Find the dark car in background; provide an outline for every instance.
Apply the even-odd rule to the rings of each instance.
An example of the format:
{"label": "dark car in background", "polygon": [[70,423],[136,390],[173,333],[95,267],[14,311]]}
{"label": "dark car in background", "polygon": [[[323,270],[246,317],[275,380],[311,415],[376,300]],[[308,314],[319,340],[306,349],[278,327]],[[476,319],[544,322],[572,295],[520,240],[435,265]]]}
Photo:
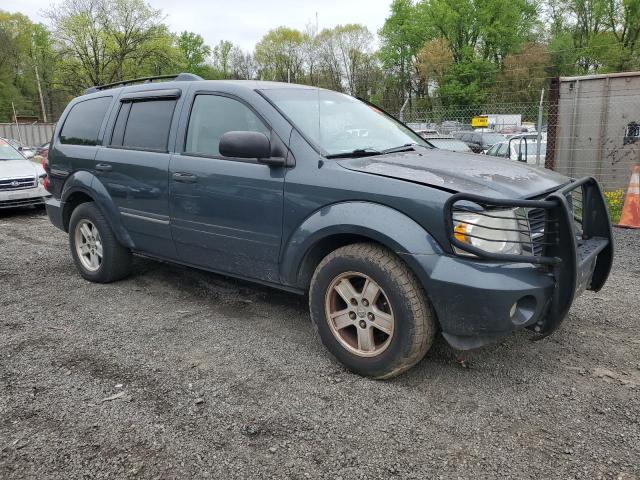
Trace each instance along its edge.
{"label": "dark car in background", "polygon": [[426,140],[431,145],[436,148],[450,151],[466,153],[472,152],[471,148],[465,143],[452,136],[436,134],[421,134],[418,132],[422,138]]}
{"label": "dark car in background", "polygon": [[492,145],[507,140],[504,135],[490,131],[481,131],[475,130],[473,131],[461,131],[453,132],[452,136],[466,143],[474,153],[482,153],[489,149]]}
{"label": "dark car in background", "polygon": [[174,81],[158,83],[152,79],[93,88],[69,103],[56,127],[46,166],[52,198],[46,202],[49,219],[68,234],[70,252],[80,274],[89,281],[107,283],[129,275],[133,253],[253,281],[308,296],[311,319],[322,342],[333,356],[354,372],[376,378],[387,378],[405,371],[424,357],[438,331],[457,349],[470,349],[493,342],[522,327],[546,336],[560,325],[578,294],[603,287],[611,267],[613,251],[608,213],[597,182],[590,177],[576,181],[554,172],[503,159],[456,153],[434,148],[407,127],[374,106],[340,93],[307,86],[257,81],[207,81],[182,73]]}

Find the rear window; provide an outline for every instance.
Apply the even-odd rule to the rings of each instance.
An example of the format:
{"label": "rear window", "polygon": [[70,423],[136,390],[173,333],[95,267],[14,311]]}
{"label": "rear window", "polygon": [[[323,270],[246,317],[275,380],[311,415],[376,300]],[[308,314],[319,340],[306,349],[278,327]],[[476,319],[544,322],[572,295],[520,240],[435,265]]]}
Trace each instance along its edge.
{"label": "rear window", "polygon": [[107,110],[113,97],[109,96],[86,100],[75,104],[71,109],[64,122],[60,135],[60,142],[64,144],[86,145],[93,146],[98,145],[98,137],[101,126]]}
{"label": "rear window", "polygon": [[114,129],[111,142],[112,146],[138,150],[145,150],[167,152],[169,131],[176,103],[175,98],[165,100],[141,101],[123,103],[119,112]]}

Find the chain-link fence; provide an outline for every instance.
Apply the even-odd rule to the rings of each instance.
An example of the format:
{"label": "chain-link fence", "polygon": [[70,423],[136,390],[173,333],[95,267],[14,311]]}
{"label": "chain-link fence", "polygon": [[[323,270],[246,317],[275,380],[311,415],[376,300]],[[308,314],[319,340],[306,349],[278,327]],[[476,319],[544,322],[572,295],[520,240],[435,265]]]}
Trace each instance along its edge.
{"label": "chain-link fence", "polygon": [[[433,136],[452,136],[470,145],[473,151],[535,163],[572,177],[594,176],[607,192],[621,192],[628,187],[632,166],[640,164],[640,72],[554,79],[547,100],[541,103],[528,103],[490,104],[478,107],[450,106],[401,112],[396,115],[414,129]],[[474,117],[487,117],[485,128],[477,128],[473,123]],[[539,149],[542,160],[538,162],[533,161]],[[502,147],[490,148],[494,142],[504,143]],[[518,143],[525,136],[526,148]],[[521,155],[523,147],[526,153]]]}

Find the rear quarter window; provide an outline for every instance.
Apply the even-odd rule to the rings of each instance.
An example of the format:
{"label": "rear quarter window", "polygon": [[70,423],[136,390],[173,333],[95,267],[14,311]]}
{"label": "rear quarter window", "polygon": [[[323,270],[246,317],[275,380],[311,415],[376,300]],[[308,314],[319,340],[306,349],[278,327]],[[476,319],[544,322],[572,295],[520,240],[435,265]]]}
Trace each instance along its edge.
{"label": "rear quarter window", "polygon": [[108,108],[112,100],[112,96],[103,97],[86,100],[75,104],[71,109],[64,122],[60,135],[60,142],[64,144],[85,145],[94,146],[98,144],[98,137],[101,126]]}

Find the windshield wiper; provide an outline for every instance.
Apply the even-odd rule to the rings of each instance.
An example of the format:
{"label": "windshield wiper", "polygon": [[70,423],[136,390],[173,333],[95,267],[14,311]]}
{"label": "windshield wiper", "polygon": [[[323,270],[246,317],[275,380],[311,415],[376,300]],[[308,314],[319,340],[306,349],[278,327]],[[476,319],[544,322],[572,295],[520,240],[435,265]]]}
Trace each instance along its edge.
{"label": "windshield wiper", "polygon": [[402,152],[415,150],[416,143],[409,143],[401,146],[389,148],[381,151],[382,154],[398,153]]}
{"label": "windshield wiper", "polygon": [[349,152],[328,155],[324,158],[330,159],[343,158],[355,158],[389,154],[415,150],[416,143],[408,143],[401,146],[385,149],[380,151],[369,147],[357,149]]}
{"label": "windshield wiper", "polygon": [[369,147],[366,148],[356,149],[349,152],[340,153],[327,155],[325,158],[329,159],[348,158],[352,158],[365,157],[379,155],[385,153]]}

